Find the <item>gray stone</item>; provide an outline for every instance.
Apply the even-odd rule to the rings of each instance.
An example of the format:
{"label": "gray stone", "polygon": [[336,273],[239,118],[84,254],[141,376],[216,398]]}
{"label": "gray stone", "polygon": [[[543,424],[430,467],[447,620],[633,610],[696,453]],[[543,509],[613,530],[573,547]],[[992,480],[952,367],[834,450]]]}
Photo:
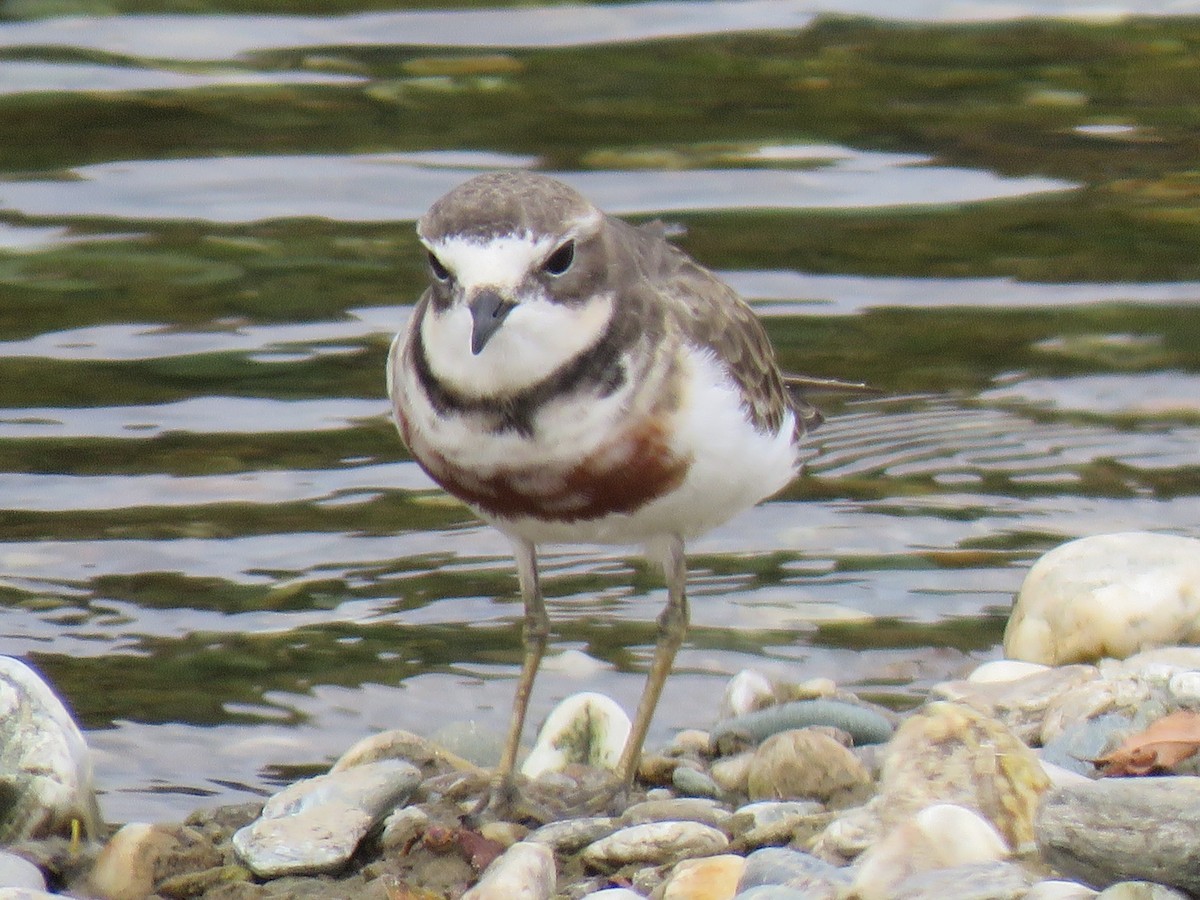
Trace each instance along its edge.
{"label": "gray stone", "polygon": [[1031,879],[1018,865],[1006,862],[990,862],[939,869],[914,874],[900,883],[889,896],[889,900],[944,900],[951,897],[955,900],[1022,900],[1030,889]]}
{"label": "gray stone", "polygon": [[418,786],[422,777],[416,767],[404,761],[384,759],[297,782],[269,799],[259,820],[235,832],[232,845],[244,863],[259,876],[268,878],[291,874],[312,874],[335,870],[350,858],[362,837]]}
{"label": "gray stone", "polygon": [[587,867],[597,870],[612,870],[631,863],[644,863],[658,866],[672,864],[683,859],[720,853],[727,849],[729,841],[723,832],[709,825],[690,821],[658,821],[626,827],[589,845],[583,852],[582,859]]}

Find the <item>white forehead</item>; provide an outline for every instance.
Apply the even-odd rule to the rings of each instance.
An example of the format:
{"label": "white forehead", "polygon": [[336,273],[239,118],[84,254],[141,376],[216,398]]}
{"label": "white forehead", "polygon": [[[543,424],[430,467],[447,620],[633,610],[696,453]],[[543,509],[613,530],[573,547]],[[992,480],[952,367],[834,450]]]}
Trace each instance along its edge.
{"label": "white forehead", "polygon": [[537,236],[526,234],[500,236],[484,239],[478,237],[450,236],[426,244],[442,264],[449,269],[460,284],[468,289],[484,285],[513,290],[522,282],[532,267],[539,264],[558,245],[558,239],[551,236]]}

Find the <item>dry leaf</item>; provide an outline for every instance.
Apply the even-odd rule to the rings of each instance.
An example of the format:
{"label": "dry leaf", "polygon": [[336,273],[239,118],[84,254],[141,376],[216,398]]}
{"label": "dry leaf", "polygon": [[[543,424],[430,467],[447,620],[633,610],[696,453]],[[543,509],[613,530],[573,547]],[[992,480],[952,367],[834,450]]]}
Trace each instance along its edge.
{"label": "dry leaf", "polygon": [[1180,710],[1156,721],[1140,733],[1130,736],[1115,750],[1092,761],[1104,776],[1142,775],[1166,771],[1200,751],[1200,713],[1188,710]]}

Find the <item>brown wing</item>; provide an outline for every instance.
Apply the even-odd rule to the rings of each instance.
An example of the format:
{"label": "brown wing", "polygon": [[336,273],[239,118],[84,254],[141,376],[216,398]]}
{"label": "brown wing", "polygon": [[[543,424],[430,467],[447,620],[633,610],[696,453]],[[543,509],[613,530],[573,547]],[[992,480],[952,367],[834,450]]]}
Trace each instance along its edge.
{"label": "brown wing", "polygon": [[820,412],[805,399],[789,389],[776,361],[775,353],[761,322],[750,307],[734,290],[675,247],[655,238],[660,245],[648,275],[659,298],[668,302],[668,327],[677,327],[685,340],[697,346],[711,349],[723,363],[740,391],[743,403],[755,427],[766,432],[778,431],[789,409],[796,414],[796,437],[817,426],[822,420]]}

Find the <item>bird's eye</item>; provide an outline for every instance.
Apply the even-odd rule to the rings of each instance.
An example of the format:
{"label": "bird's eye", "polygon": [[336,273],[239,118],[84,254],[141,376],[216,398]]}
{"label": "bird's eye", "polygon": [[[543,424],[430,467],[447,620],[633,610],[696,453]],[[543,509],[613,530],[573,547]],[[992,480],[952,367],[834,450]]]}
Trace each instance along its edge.
{"label": "bird's eye", "polygon": [[428,262],[431,270],[435,278],[442,282],[446,282],[450,280],[451,276],[450,272],[431,251],[428,254]]}
{"label": "bird's eye", "polygon": [[542,270],[549,275],[558,276],[565,274],[570,268],[573,263],[575,255],[575,244],[574,240],[568,240],[554,251],[545,261],[542,266]]}

